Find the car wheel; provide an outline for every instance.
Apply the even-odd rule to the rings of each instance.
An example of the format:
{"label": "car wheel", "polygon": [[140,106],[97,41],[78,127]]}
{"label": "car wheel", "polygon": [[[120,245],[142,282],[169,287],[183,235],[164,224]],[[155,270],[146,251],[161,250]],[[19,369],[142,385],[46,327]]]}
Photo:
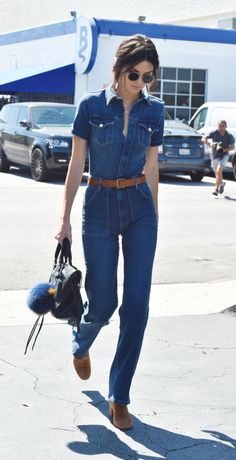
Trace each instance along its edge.
{"label": "car wheel", "polygon": [[10,168],[10,164],[7,159],[6,156],[3,151],[1,147],[0,148],[0,172],[8,172]]}
{"label": "car wheel", "polygon": [[204,175],[204,173],[200,172],[192,172],[190,175],[192,181],[195,182],[199,182],[203,179]]}
{"label": "car wheel", "polygon": [[235,181],[236,179],[236,163],[235,161],[232,165],[233,169],[233,174]]}
{"label": "car wheel", "polygon": [[31,166],[31,172],[32,178],[36,181],[46,181],[48,177],[48,171],[43,154],[41,150],[39,148],[35,148],[33,152],[32,151]]}

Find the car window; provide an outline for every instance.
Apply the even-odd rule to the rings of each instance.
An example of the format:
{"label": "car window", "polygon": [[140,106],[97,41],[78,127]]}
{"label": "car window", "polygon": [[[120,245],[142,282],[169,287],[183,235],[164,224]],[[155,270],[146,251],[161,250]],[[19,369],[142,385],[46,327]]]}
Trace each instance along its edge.
{"label": "car window", "polygon": [[8,106],[10,110],[9,111],[8,124],[12,125],[16,125],[17,123],[18,116],[19,112],[19,106],[14,106],[16,105],[12,104]]}
{"label": "car window", "polygon": [[201,110],[200,110],[196,116],[192,121],[190,126],[197,130],[202,129],[200,128],[204,127],[206,119],[208,108],[206,107]]}
{"label": "car window", "polygon": [[70,106],[72,107],[45,107],[39,106],[41,107],[31,107],[31,115],[33,127],[42,128],[40,127],[65,126],[72,126],[74,119],[76,111],[76,107]]}
{"label": "car window", "polygon": [[5,105],[1,110],[0,115],[0,122],[7,123],[9,118],[9,111],[10,107],[9,105]]}
{"label": "car window", "polygon": [[26,106],[24,106],[20,107],[20,108],[18,120],[18,124],[22,121],[29,121],[28,110]]}

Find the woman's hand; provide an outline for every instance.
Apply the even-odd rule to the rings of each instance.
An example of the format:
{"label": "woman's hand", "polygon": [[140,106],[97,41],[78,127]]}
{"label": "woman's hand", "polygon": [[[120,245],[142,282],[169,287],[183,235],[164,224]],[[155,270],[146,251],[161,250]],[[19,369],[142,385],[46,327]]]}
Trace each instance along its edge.
{"label": "woman's hand", "polygon": [[54,237],[61,243],[67,237],[72,244],[72,231],[70,221],[70,215],[73,202],[83,175],[85,159],[87,150],[87,141],[77,136],[73,136],[72,148],[72,152],[71,157],[69,164],[66,178],[64,196],[63,207],[61,215],[61,224],[58,231]]}
{"label": "woman's hand", "polygon": [[70,221],[67,222],[63,222],[59,228],[59,230],[57,233],[56,232],[55,239],[62,244],[63,240],[67,237],[72,244],[72,230],[71,226]]}

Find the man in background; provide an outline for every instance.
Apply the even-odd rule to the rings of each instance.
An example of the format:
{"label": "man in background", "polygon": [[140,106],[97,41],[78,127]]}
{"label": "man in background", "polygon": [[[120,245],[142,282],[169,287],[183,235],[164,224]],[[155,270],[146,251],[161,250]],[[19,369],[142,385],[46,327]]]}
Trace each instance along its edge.
{"label": "man in background", "polygon": [[208,135],[203,136],[202,141],[203,142],[212,148],[212,153],[211,157],[212,163],[212,167],[214,171],[216,179],[216,187],[213,193],[213,195],[217,196],[219,192],[221,194],[224,192],[225,182],[223,182],[223,166],[227,163],[229,155],[229,151],[235,150],[235,141],[234,136],[227,131],[227,124],[225,120],[220,120],[218,123],[218,129],[209,133]]}

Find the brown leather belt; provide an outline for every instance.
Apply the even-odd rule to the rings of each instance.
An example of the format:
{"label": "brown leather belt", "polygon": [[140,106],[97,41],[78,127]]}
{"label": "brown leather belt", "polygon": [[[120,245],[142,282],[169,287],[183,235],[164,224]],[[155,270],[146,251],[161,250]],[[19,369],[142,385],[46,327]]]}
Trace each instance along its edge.
{"label": "brown leather belt", "polygon": [[138,184],[141,184],[146,182],[146,177],[145,175],[141,175],[136,178],[129,178],[109,179],[97,179],[92,177],[88,178],[88,183],[89,185],[105,187],[109,187],[121,189],[134,186]]}

